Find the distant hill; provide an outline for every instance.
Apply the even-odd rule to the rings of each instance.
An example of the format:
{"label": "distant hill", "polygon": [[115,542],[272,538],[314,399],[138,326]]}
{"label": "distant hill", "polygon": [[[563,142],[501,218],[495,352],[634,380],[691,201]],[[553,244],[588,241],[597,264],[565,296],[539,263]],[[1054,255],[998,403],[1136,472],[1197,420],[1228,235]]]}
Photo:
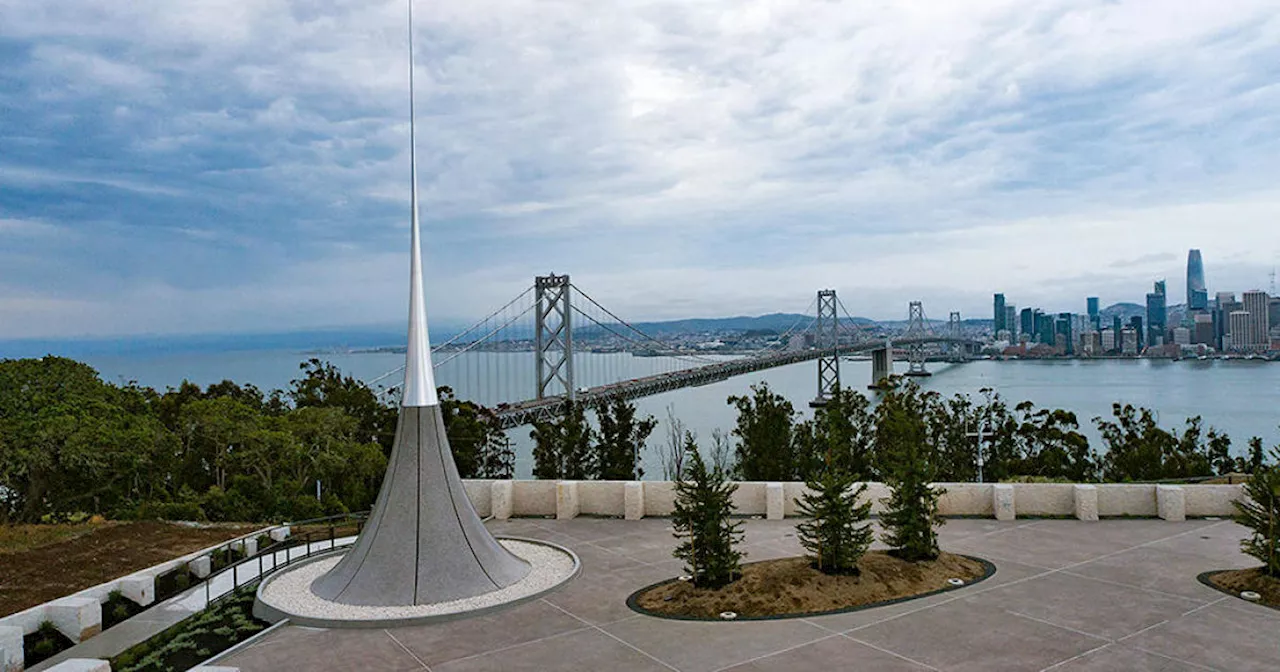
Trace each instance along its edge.
{"label": "distant hill", "polygon": [[1121,320],[1127,322],[1131,317],[1140,316],[1145,318],[1146,310],[1145,306],[1140,304],[1125,302],[1121,302],[1108,306],[1100,310],[1100,317],[1103,322],[1111,321],[1115,316],[1119,316]]}

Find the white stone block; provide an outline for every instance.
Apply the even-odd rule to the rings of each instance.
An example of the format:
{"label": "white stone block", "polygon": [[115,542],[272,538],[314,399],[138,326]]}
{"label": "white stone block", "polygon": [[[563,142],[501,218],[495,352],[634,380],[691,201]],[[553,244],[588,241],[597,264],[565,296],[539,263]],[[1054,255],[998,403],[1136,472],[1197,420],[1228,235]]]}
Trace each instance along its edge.
{"label": "white stone block", "polygon": [[507,520],[512,517],[514,500],[513,492],[514,488],[512,480],[494,480],[491,486],[491,515],[497,520]]}
{"label": "white stone block", "polygon": [[288,526],[280,526],[270,530],[268,534],[271,539],[276,542],[282,542],[291,536],[291,528]]}
{"label": "white stone block", "polygon": [[68,597],[49,603],[47,612],[49,620],[65,635],[74,642],[81,642],[96,635],[101,632],[102,620],[101,606],[98,601],[90,598]]}
{"label": "white stone block", "polygon": [[644,483],[643,494],[645,502],[644,511],[646,516],[670,516],[674,510],[675,491],[673,481],[652,481]]}
{"label": "white stone block", "polygon": [[625,513],[625,481],[578,481],[577,486],[580,515],[591,515],[615,517],[623,517]]}
{"label": "white stone block", "polygon": [[781,520],[784,516],[784,487],[782,483],[778,482],[766,483],[766,518],[770,520]]}
{"label": "white stone block", "polygon": [[124,597],[141,606],[151,605],[155,600],[155,575],[139,575],[125,578],[121,580],[119,589]]}
{"label": "white stone block", "polygon": [[558,481],[556,487],[556,519],[563,520],[576,518],[580,512],[580,503],[578,493],[578,483],[574,481]]}
{"label": "white stone block", "polygon": [[246,538],[232,542],[231,547],[236,551],[242,553],[244,557],[254,556],[257,552],[257,538]]}
{"label": "white stone block", "polygon": [[212,573],[212,561],[211,556],[206,555],[195,558],[188,563],[188,568],[197,578],[206,578]]}
{"label": "white stone block", "polygon": [[1157,507],[1158,516],[1162,519],[1170,521],[1184,521],[1186,517],[1186,509],[1185,492],[1181,486],[1173,485],[1158,485],[1156,489]]}
{"label": "white stone block", "polygon": [[997,484],[992,487],[993,493],[993,506],[996,519],[1002,521],[1010,521],[1016,519],[1015,496],[1015,490],[1012,484]]}
{"label": "white stone block", "polygon": [[23,669],[24,659],[24,646],[23,639],[24,633],[22,627],[8,626],[0,626],[0,672],[19,672]]}
{"label": "white stone block", "polygon": [[111,672],[109,661],[97,659],[68,659],[49,668],[45,668],[50,672]]}
{"label": "white stone block", "polygon": [[524,480],[513,483],[513,516],[554,516],[557,511],[557,482],[550,480]]}
{"label": "white stone block", "polygon": [[625,483],[624,490],[624,518],[627,520],[641,520],[644,516],[644,502],[643,483],[639,481],[633,481]]}
{"label": "white stone block", "polygon": [[1075,484],[1074,489],[1075,517],[1080,521],[1099,521],[1098,502],[1098,491],[1096,485],[1082,484]]}

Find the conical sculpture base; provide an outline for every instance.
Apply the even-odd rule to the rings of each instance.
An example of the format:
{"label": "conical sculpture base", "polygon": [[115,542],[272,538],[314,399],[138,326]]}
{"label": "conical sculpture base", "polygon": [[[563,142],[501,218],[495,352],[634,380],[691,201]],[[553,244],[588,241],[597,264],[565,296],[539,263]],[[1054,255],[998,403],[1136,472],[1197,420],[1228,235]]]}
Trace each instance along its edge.
{"label": "conical sculpture base", "polygon": [[464,490],[448,445],[440,405],[401,407],[394,447],[376,504],[356,543],[334,568],[313,582],[310,590],[319,597],[339,603],[369,606],[399,606],[432,604],[482,595],[515,584],[527,575],[531,566],[499,544],[484,526]]}

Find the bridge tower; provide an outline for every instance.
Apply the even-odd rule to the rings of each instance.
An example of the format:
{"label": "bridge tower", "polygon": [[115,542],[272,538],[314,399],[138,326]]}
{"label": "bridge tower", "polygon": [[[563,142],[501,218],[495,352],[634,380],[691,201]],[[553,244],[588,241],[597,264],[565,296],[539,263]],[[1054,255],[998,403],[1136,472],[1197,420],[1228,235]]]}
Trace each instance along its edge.
{"label": "bridge tower", "polygon": [[948,327],[948,332],[947,334],[951,341],[948,345],[948,349],[952,360],[959,362],[967,360],[967,353],[962,341],[961,313],[957,311],[952,311],[949,316]]}
{"label": "bridge tower", "polygon": [[824,289],[817,292],[817,319],[815,323],[816,348],[823,352],[817,361],[818,383],[817,396],[810,402],[810,406],[815,408],[824,406],[836,387],[840,386],[839,347],[839,333],[837,299],[836,291],[832,289]]}
{"label": "bridge tower", "polygon": [[552,274],[535,278],[535,322],[536,398],[541,400],[547,396],[559,394],[562,388],[566,399],[573,400],[577,397],[574,384],[571,289],[570,276]]}
{"label": "bridge tower", "polygon": [[924,313],[922,302],[913,300],[909,305],[909,318],[904,340],[911,339],[907,347],[909,368],[905,375],[915,377],[931,376],[925,365],[925,346],[923,339],[929,335]]}

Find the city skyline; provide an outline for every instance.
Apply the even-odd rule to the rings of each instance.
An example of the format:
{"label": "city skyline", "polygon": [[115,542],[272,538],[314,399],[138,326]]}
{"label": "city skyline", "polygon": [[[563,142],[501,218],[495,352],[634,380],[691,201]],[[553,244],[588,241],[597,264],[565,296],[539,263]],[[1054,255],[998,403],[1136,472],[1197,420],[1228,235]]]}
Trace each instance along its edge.
{"label": "city skyline", "polygon": [[[1268,177],[1280,171],[1280,98],[1268,65],[1280,60],[1273,4],[1246,0],[1226,12],[1199,3],[982,1],[963,5],[778,7],[757,2],[688,4],[665,1],[614,9],[585,3],[470,3],[427,10],[419,25],[423,223],[432,233],[424,270],[434,319],[470,323],[546,272],[570,273],[632,321],[799,311],[819,287],[838,287],[851,311],[876,319],[898,319],[916,299],[932,314],[987,315],[993,288],[1019,295],[1019,302],[1079,312],[1079,296],[1138,302],[1153,277],[1181,278],[1187,249],[1200,248],[1211,265],[1210,287],[1261,288],[1280,255],[1280,192]],[[405,303],[402,214],[408,204],[401,3],[194,1],[177,4],[0,0],[0,139],[0,339],[155,333],[225,333],[393,323]]]}

